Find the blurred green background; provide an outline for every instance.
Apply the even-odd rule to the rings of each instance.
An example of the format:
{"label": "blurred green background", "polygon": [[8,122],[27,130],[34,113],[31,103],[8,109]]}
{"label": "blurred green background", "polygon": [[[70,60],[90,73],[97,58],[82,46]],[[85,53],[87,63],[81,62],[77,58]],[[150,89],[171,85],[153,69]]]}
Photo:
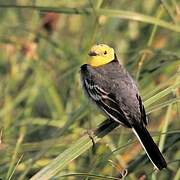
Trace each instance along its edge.
{"label": "blurred green background", "polygon": [[[122,174],[127,167],[128,174],[125,179],[154,179],[171,179],[176,180],[180,179],[180,136],[179,132],[180,128],[180,11],[180,2],[176,0],[163,0],[159,1],[151,0],[144,1],[138,0],[77,0],[0,0],[0,136],[0,179],[31,179],[57,179],[115,179]],[[102,139],[92,148],[91,135],[86,131],[95,129],[105,118],[84,96],[80,84],[79,67],[88,61],[87,51],[94,43],[105,43],[115,48],[118,57],[137,82],[150,120],[148,128],[166,159],[168,164],[168,169],[157,173],[153,170],[153,166],[147,159],[142,148],[130,130],[121,127],[117,128]],[[59,159],[54,160],[58,155]]]}

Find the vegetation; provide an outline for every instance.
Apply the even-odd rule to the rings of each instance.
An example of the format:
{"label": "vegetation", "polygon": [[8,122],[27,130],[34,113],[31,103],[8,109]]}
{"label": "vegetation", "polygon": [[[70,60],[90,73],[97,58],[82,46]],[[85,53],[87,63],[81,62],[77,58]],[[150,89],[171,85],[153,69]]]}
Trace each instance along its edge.
{"label": "vegetation", "polygon": [[[150,0],[146,1],[104,0],[30,0],[0,0],[0,112],[0,179],[16,179],[20,180],[29,179],[35,180],[54,179],[118,179],[124,176],[129,180],[142,179],[171,179],[176,180],[180,179],[180,128],[179,124],[180,116],[180,53],[179,49],[180,35],[180,5],[177,0],[161,1]],[[109,123],[101,113],[85,99],[80,83],[79,70],[80,65],[87,62],[88,58],[87,54],[90,47],[97,42],[105,43],[114,47],[120,60],[137,81],[150,122],[148,128],[166,159],[168,164],[168,169],[158,172],[154,171],[152,166],[137,140],[130,130],[120,127],[115,123]]]}

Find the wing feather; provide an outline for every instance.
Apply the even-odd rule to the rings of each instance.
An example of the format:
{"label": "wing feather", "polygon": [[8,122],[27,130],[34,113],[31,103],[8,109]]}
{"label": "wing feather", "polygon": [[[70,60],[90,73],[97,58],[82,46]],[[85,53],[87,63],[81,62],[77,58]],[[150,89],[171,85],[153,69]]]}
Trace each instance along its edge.
{"label": "wing feather", "polygon": [[92,81],[88,79],[84,79],[84,85],[87,92],[89,96],[105,113],[106,114],[111,118],[117,122],[125,126],[130,127],[130,125],[127,120],[127,117],[126,117],[124,112],[122,111],[113,95],[107,92],[96,84],[96,86]]}
{"label": "wing feather", "polygon": [[146,115],[145,109],[140,96],[137,94],[136,96],[139,102],[139,106],[141,114],[141,119],[146,126],[148,123],[148,119]]}

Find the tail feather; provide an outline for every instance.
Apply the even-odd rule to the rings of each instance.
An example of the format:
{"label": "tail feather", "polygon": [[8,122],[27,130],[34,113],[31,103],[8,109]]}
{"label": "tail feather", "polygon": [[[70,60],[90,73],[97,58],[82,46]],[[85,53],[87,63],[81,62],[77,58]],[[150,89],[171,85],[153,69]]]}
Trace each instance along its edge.
{"label": "tail feather", "polygon": [[135,134],[142,145],[148,156],[150,160],[155,167],[160,170],[167,167],[166,161],[165,160],[159,149],[155,143],[147,130],[144,126],[133,126],[133,128],[132,129]]}

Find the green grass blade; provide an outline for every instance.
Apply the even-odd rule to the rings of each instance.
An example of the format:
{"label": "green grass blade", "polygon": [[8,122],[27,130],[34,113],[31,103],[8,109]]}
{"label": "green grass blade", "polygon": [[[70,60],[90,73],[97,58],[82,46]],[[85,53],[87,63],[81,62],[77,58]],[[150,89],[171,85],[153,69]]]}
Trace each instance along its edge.
{"label": "green grass blade", "polygon": [[18,152],[22,143],[22,142],[24,138],[24,132],[25,134],[24,130],[25,130],[23,126],[20,130],[19,138],[18,138],[14,151],[10,165],[7,173],[6,178],[7,180],[11,179],[11,177],[13,173],[15,168],[14,167],[18,154]]}
{"label": "green grass blade", "polygon": [[121,178],[118,178],[110,176],[99,175],[90,173],[71,173],[67,174],[60,175],[57,177],[72,177],[70,176],[75,177],[86,177],[91,178],[102,179],[106,179],[109,180],[107,179],[112,180],[118,180]]}
{"label": "green grass blade", "polygon": [[147,108],[148,107],[154,103],[154,102],[158,101],[158,100],[172,92],[174,91],[172,90],[176,90],[175,89],[180,87],[180,82],[167,88],[153,96],[144,102],[144,104]]}
{"label": "green grass blade", "polygon": [[150,113],[152,112],[163,108],[173,104],[175,103],[179,103],[180,101],[180,97],[176,97],[178,98],[174,98],[159,104],[157,104],[151,107],[149,105],[149,108],[147,108],[147,112]]}
{"label": "green grass blade", "polygon": [[[62,153],[51,162],[51,163],[41,170],[30,179],[33,180],[40,180],[49,179],[55,175],[66,166],[70,162],[76,158],[87,150],[93,145],[92,140],[89,136],[88,133],[81,138],[73,145]],[[109,122],[109,120],[105,120],[101,125],[95,132],[93,139],[95,143],[99,141],[100,139],[111,131],[116,127],[118,126],[118,124],[114,122]]]}
{"label": "green grass blade", "polygon": [[[180,27],[179,25],[175,25],[171,23],[169,23],[163,20],[158,19],[155,17],[153,17],[146,15],[140,13],[122,10],[106,9],[101,9],[103,8],[96,10],[97,15],[102,15],[115,18],[127,19],[141,22],[158,25],[159,26],[166,29],[177,32],[180,32]],[[87,15],[92,14],[95,12],[90,8],[69,8],[65,7],[59,8],[52,7],[34,6],[28,6],[10,5],[0,5],[1,8],[5,8],[28,9],[32,9],[37,10],[43,12],[51,12],[69,14],[85,14]]]}
{"label": "green grass blade", "polygon": [[180,168],[179,168],[173,180],[179,180],[180,178]]}
{"label": "green grass blade", "polygon": [[11,180],[14,173],[16,169],[23,157],[23,155],[21,155],[16,164],[11,174],[8,179],[9,180]]}
{"label": "green grass blade", "polygon": [[[161,132],[163,132],[161,133],[167,132],[170,118],[171,118],[172,106],[173,105],[169,105],[165,119],[165,121]],[[159,146],[160,151],[162,152],[162,150],[163,150],[166,137],[166,134],[165,134],[160,137]]]}

